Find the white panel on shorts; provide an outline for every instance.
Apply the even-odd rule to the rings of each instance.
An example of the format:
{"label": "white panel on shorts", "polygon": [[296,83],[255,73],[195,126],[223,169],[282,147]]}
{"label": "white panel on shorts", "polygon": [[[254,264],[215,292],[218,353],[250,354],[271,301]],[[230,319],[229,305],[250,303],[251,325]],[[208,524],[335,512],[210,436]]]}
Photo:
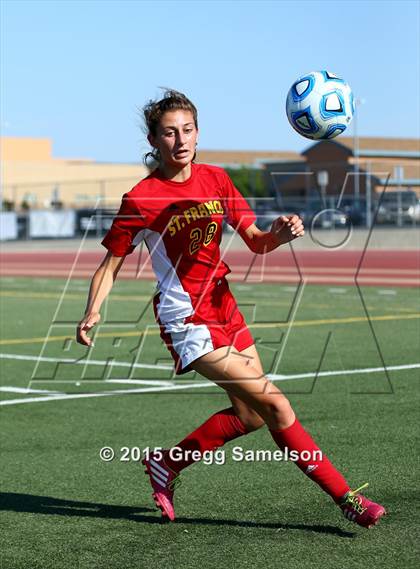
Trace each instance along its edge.
{"label": "white panel on shorts", "polygon": [[175,269],[167,253],[161,234],[146,228],[144,231],[144,238],[151,257],[152,265],[158,281],[158,289],[160,293],[159,303],[157,306],[157,312],[162,324],[178,319],[184,318],[194,313],[193,307],[190,296],[183,287],[179,279]]}
{"label": "white panel on shorts", "polygon": [[210,352],[214,351],[214,348],[210,332],[207,326],[203,324],[196,325],[192,323],[184,324],[183,320],[168,323],[165,327],[165,332],[168,332],[171,336],[173,348],[180,357],[182,364],[182,369],[198,358]]}
{"label": "white panel on shorts", "polygon": [[144,238],[144,234],[145,230],[143,229],[139,231],[133,239],[132,242],[132,244],[135,248]]}

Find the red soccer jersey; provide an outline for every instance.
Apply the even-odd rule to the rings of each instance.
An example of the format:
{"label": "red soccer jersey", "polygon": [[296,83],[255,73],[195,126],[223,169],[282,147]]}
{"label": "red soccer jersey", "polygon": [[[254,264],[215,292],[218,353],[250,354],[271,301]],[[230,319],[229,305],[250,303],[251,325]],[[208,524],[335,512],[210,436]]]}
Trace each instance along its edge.
{"label": "red soccer jersey", "polygon": [[205,283],[213,279],[219,279],[229,273],[230,269],[220,258],[220,244],[222,236],[222,222],[224,218],[235,229],[245,229],[255,222],[256,216],[223,169],[203,164],[191,164],[191,176],[186,182],[176,182],[165,179],[157,169],[123,196],[120,209],[102,243],[108,249],[116,256],[124,256],[133,252],[135,246],[144,240],[150,254],[153,268],[157,278],[160,297],[158,313],[163,323],[191,315],[194,311],[195,301]]}

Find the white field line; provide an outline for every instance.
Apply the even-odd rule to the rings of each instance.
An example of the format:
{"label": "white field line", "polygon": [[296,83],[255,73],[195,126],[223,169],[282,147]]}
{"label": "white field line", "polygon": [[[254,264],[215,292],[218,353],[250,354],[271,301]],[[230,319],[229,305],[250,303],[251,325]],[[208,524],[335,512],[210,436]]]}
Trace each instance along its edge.
{"label": "white field line", "polygon": [[207,382],[194,383],[182,385],[160,386],[156,386],[148,388],[128,389],[100,392],[68,394],[47,396],[43,396],[35,398],[20,399],[14,400],[6,400],[0,401],[0,405],[13,405],[23,403],[45,402],[55,400],[73,399],[97,397],[111,396],[129,394],[168,391],[172,391],[209,386],[214,386],[214,384],[206,381]]}
{"label": "white field line", "polygon": [[[169,385],[155,386],[147,388],[128,389],[88,393],[66,394],[61,394],[22,399],[8,400],[0,401],[0,406],[5,405],[12,405],[24,403],[46,402],[61,399],[74,399],[132,394],[145,393],[153,393],[165,391],[172,391],[201,388],[202,387],[215,386],[212,382],[206,381],[198,381],[182,385]],[[386,371],[381,366],[376,368],[362,368],[350,370],[340,370],[319,372],[318,377],[349,375],[368,373],[376,373]],[[282,381],[305,378],[316,378],[316,372],[310,372],[308,373],[287,375],[273,374],[267,374],[268,378],[273,381]],[[386,366],[387,371],[396,371],[420,368],[420,363]],[[130,383],[129,379],[126,383]]]}
{"label": "white field line", "polygon": [[[129,384],[135,385],[137,384],[141,385],[172,386],[177,384],[173,381],[148,380],[134,379],[107,379],[103,380],[100,380],[106,383]],[[91,380],[82,380],[79,383],[86,381],[88,382]]]}
{"label": "white field line", "polygon": [[[65,358],[42,357],[16,354],[10,354],[0,353],[0,359],[11,359],[33,361],[42,361],[56,363],[68,363],[94,365],[106,365],[110,361],[102,360],[94,360],[88,361]],[[371,373],[380,371],[384,371],[384,367],[377,367],[375,368],[362,368],[350,370],[339,370],[320,372],[319,376],[365,373]],[[132,367],[152,369],[173,370],[173,366],[156,364],[132,364],[128,362],[111,362],[114,367]],[[106,383],[112,382],[119,383],[132,383],[136,382],[143,383],[147,382],[149,384],[163,386],[173,385],[174,381],[149,380],[113,379],[101,380],[100,381]],[[314,376],[314,371],[303,374],[286,375],[280,374],[266,374],[271,379],[295,379]],[[396,366],[387,366],[386,370],[395,370],[414,369],[420,367],[420,363],[404,364]],[[41,382],[54,381],[57,380],[32,380],[32,382],[37,381]],[[80,380],[66,380],[66,383],[72,383]],[[84,380],[87,382],[92,383],[92,380]]]}
{"label": "white field line", "polygon": [[390,289],[379,289],[377,292],[377,294],[382,295],[395,295],[397,294],[396,290]]}
{"label": "white field line", "polygon": [[1,386],[0,388],[0,392],[5,392],[20,393],[24,394],[33,393],[53,394],[55,393],[60,394],[60,392],[50,390],[34,389],[28,388],[24,388],[9,386]]}
{"label": "white field line", "polygon": [[[158,386],[168,386],[177,385],[172,381],[147,380],[133,379],[101,379],[99,380],[67,380],[63,381],[57,380],[44,380],[47,382],[63,383],[81,385],[82,383],[87,384],[99,383],[104,384],[112,383],[119,384],[139,385]],[[0,392],[7,392],[27,394],[31,393],[48,394],[63,394],[62,392],[55,390],[35,389],[27,387],[23,388],[11,386],[0,386]],[[36,380],[42,384],[43,380]]]}
{"label": "white field line", "polygon": [[[104,360],[93,360],[89,361],[75,360],[68,358],[55,358],[13,354],[8,354],[0,353],[0,359],[10,359],[34,361],[42,361],[56,363],[69,363],[93,365],[105,365],[110,362]],[[106,383],[125,383],[129,384],[134,383],[147,383],[148,385],[167,386],[175,385],[173,381],[130,379],[113,379],[97,380]],[[363,373],[372,373],[384,371],[384,367],[377,367],[375,368],[361,368],[350,370],[339,370],[319,372],[319,376],[339,375]],[[132,367],[152,369],[173,370],[173,366],[146,364],[132,364],[128,362],[111,362],[114,367]],[[303,374],[283,375],[285,374],[266,374],[269,379],[277,380],[294,379],[314,377],[314,372],[308,372]],[[415,369],[420,367],[420,363],[404,364],[396,366],[387,366],[386,369],[395,371],[407,369]],[[56,381],[61,382],[58,380],[41,380],[32,380],[32,382],[41,382],[43,383]],[[65,383],[71,383],[83,380],[78,380],[66,380]],[[85,382],[92,383],[92,379]]]}
{"label": "white field line", "polygon": [[[407,364],[392,366],[369,368],[363,368],[347,370],[339,370],[319,372],[318,377],[322,377],[346,375],[351,375],[384,372],[385,370],[390,371],[397,371],[420,368],[420,363],[415,363],[411,364]],[[267,378],[274,381],[279,381],[292,379],[311,378],[315,378],[316,374],[315,372],[311,372],[307,373],[297,374],[291,375],[267,374]]]}
{"label": "white field line", "polygon": [[104,365],[108,364],[112,367],[128,367],[163,370],[172,370],[174,366],[155,364],[143,364],[124,362],[113,362],[97,360],[80,360],[68,358],[54,358],[38,356],[33,356],[14,354],[0,353],[0,359],[6,359],[21,360],[42,362],[63,363],[67,364],[90,365]]}

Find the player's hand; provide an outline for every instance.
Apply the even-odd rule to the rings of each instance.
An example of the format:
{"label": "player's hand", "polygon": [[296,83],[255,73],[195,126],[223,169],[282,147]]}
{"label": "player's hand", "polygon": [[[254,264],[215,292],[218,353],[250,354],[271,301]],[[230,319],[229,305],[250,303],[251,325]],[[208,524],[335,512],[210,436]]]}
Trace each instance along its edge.
{"label": "player's hand", "polygon": [[304,228],[302,219],[296,214],[292,215],[286,216],[281,216],[275,220],[272,224],[271,228],[271,232],[278,241],[280,245],[287,243],[295,239],[304,235]]}
{"label": "player's hand", "polygon": [[87,335],[90,330],[100,321],[100,314],[97,312],[91,312],[93,313],[86,314],[82,320],[79,323],[77,327],[77,332],[76,336],[77,342],[83,345],[89,346],[93,346],[93,342],[91,338]]}

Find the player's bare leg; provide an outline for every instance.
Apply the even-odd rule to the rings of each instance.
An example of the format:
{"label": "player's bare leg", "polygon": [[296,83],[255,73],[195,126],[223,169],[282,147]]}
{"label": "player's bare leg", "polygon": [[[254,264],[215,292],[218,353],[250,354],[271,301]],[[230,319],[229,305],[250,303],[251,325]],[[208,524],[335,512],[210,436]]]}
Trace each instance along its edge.
{"label": "player's bare leg", "polygon": [[[265,423],[264,419],[251,407],[248,405],[237,396],[227,391],[227,395],[228,395],[235,413],[246,427],[249,432],[256,430],[262,427]],[[258,353],[254,344],[249,347],[239,352],[244,359],[245,364],[254,368],[260,376],[264,375],[262,364]]]}
{"label": "player's bare leg", "polygon": [[260,365],[253,359],[238,351],[233,347],[222,347],[203,356],[194,361],[191,366],[194,370],[223,388],[228,394],[240,400],[249,408],[254,410],[264,421],[270,429],[283,429],[288,427],[295,421],[295,415],[288,400],[280,390],[266,378]]}
{"label": "player's bare leg", "polygon": [[[376,524],[386,512],[382,506],[371,501],[359,494],[359,490],[351,491],[347,482],[342,475],[321,452],[309,434],[305,431],[296,417],[289,401],[276,385],[272,384],[261,371],[260,367],[251,365],[250,361],[232,347],[222,347],[193,361],[192,368],[227,391],[230,397],[234,397],[244,402],[246,406],[255,411],[258,416],[262,418],[267,425],[273,438],[281,450],[295,451],[300,455],[296,463],[303,472],[329,494],[340,507],[347,518],[365,527],[370,527]],[[302,458],[303,450],[310,458]]]}
{"label": "player's bare leg", "polygon": [[[191,451],[196,451],[196,457],[208,450],[213,450],[238,437],[261,428],[264,424],[262,417],[251,407],[235,394],[226,392],[233,406],[216,413],[174,447],[182,452],[177,454],[177,461],[171,459],[171,448],[165,452],[165,459],[172,470],[179,472],[191,464],[200,460],[199,458],[194,458]],[[262,377],[263,373],[261,361],[254,345],[239,353],[246,365],[258,370],[258,372]],[[179,458],[181,453],[185,453],[183,457]]]}
{"label": "player's bare leg", "polygon": [[[170,449],[154,454],[143,461],[153,489],[153,497],[156,504],[161,510],[163,518],[175,520],[174,499],[174,492],[176,485],[180,482],[179,473],[185,468],[198,461],[204,452],[214,450],[232,440],[256,430],[264,425],[264,421],[254,410],[235,395],[228,392],[232,406],[214,414],[201,425],[176,445]],[[254,345],[241,352],[245,360],[263,375],[262,365]]]}

